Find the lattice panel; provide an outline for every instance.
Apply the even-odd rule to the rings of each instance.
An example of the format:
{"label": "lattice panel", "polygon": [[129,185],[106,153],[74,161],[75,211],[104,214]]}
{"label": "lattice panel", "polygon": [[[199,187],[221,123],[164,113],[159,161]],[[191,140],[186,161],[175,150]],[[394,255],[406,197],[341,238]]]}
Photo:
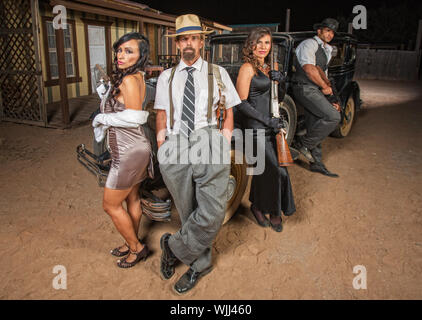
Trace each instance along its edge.
{"label": "lattice panel", "polygon": [[32,26],[31,0],[0,0],[0,88],[3,111],[2,117],[10,119],[29,121],[43,121],[38,90],[38,83],[35,56],[35,47]]}

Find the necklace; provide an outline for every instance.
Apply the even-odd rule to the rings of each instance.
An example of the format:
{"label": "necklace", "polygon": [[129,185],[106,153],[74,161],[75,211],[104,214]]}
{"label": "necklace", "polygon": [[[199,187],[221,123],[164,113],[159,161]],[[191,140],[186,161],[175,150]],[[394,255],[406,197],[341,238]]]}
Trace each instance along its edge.
{"label": "necklace", "polygon": [[265,62],[262,66],[262,69],[267,69],[268,67],[268,66]]}

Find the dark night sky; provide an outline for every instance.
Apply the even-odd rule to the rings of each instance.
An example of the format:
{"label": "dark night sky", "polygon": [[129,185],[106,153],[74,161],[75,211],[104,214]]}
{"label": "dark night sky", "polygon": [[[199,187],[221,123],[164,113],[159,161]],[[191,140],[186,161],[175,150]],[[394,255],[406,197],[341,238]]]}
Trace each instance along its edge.
{"label": "dark night sky", "polygon": [[[405,3],[410,7],[420,5],[420,1],[414,0],[391,1],[387,0],[377,0],[373,1],[359,0],[352,0],[348,1],[334,0],[311,1],[307,0],[292,0],[288,1],[278,0],[209,0],[200,0],[196,1],[188,0],[139,0],[137,1],[146,4],[152,8],[168,13],[176,15],[190,13],[194,13],[211,20],[225,24],[269,23],[281,23],[282,29],[285,23],[285,13],[287,8],[291,8],[291,31],[309,30],[314,23],[319,22],[326,17],[348,16],[352,14],[352,8],[357,4],[365,5],[367,9],[375,8],[384,5],[388,7],[393,7],[399,4]],[[397,17],[401,19],[406,19],[406,17]]]}

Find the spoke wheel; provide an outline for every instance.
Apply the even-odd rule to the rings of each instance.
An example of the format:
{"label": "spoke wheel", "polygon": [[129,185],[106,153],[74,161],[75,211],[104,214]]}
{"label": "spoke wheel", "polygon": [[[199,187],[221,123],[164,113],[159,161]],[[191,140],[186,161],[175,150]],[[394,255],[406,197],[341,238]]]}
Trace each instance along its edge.
{"label": "spoke wheel", "polygon": [[228,186],[227,195],[227,203],[225,217],[223,223],[224,224],[234,215],[239,206],[245,192],[248,182],[249,177],[246,175],[246,171],[247,165],[244,158],[242,164],[235,164],[235,150],[231,150],[231,167]]}
{"label": "spoke wheel", "polygon": [[295,103],[289,95],[285,95],[285,97],[283,101],[279,103],[279,110],[280,116],[285,123],[287,133],[285,138],[286,138],[287,143],[290,145],[293,139],[296,130],[297,120],[297,115]]}
{"label": "spoke wheel", "polygon": [[349,135],[350,132],[354,121],[355,115],[355,102],[352,96],[347,100],[346,108],[345,106],[344,112],[344,116],[336,129],[332,134],[334,137],[343,138]]}

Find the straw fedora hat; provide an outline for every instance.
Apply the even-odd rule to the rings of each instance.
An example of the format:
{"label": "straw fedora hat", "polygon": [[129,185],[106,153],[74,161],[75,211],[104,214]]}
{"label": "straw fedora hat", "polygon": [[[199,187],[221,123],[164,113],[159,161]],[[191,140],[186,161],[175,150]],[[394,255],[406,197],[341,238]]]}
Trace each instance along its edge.
{"label": "straw fedora hat", "polygon": [[201,24],[200,20],[198,16],[193,14],[185,14],[187,15],[182,15],[177,17],[175,22],[176,28],[176,33],[174,34],[167,34],[164,36],[173,37],[191,34],[209,34],[213,32],[213,30],[203,30]]}

